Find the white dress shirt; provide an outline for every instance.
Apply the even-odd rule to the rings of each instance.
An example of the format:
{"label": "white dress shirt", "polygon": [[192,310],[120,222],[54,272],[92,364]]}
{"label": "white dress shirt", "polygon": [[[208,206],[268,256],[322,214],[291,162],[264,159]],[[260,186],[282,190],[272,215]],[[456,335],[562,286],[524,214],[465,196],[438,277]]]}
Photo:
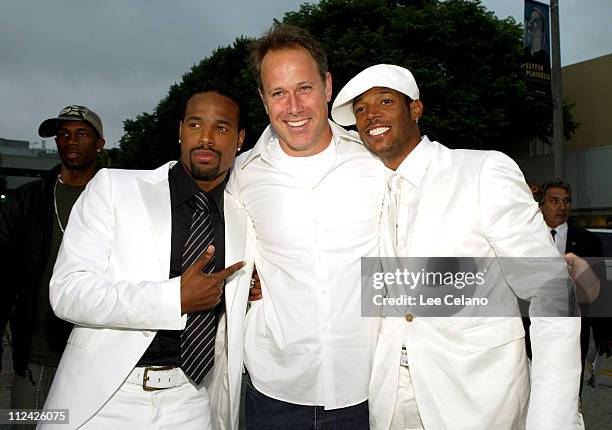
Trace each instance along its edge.
{"label": "white dress shirt", "polygon": [[[395,171],[391,173],[388,179],[388,189],[390,202],[388,215],[390,225],[395,225],[396,231],[395,235],[396,241],[397,256],[402,257],[408,256],[409,247],[414,231],[414,222],[419,201],[421,184],[432,158],[433,147],[428,137],[424,136],[419,143],[413,150],[401,163]],[[402,428],[423,429],[417,405],[409,371],[400,370],[400,386],[394,414],[391,426],[391,430]],[[406,339],[404,345],[408,354],[410,353],[410,344]],[[402,356],[402,362],[406,359]]]}
{"label": "white dress shirt", "polygon": [[567,239],[568,231],[568,226],[567,222],[566,222],[554,228],[549,228],[551,231],[555,229],[556,233],[553,239],[554,239],[555,244],[561,255],[564,255],[566,252]]}
{"label": "white dress shirt", "polygon": [[313,157],[290,157],[280,149],[277,135],[270,126],[266,129],[252,151],[239,157],[226,190],[245,206],[252,220],[257,240],[255,263],[261,280],[263,299],[252,304],[246,318],[245,337],[245,363],[255,388],[270,397],[295,404],[308,405],[322,405],[328,410],[357,404],[366,400],[378,329],[378,318],[361,318],[360,257],[379,255],[379,227],[385,190],[385,176],[383,164],[365,149],[356,137],[330,121],[333,137],[327,149]]}
{"label": "white dress shirt", "polygon": [[[428,139],[426,135],[409,155],[401,163],[398,167],[395,172],[388,170],[389,174],[388,183],[390,203],[390,212],[389,216],[395,217],[395,223],[390,223],[396,225],[396,244],[399,257],[406,256],[413,232],[413,225],[419,201],[419,188],[431,159],[431,154],[432,148]],[[392,206],[396,207],[394,216]]]}

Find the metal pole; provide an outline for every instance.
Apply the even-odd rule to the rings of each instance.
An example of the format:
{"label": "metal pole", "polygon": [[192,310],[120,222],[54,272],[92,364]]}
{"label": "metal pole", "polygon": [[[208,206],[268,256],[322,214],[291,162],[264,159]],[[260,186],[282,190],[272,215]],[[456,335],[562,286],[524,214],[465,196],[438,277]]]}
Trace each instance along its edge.
{"label": "metal pole", "polygon": [[551,82],[551,86],[553,109],[553,142],[552,140],[554,176],[558,178],[564,178],[565,169],[564,168],[563,143],[563,103],[561,73],[560,54],[559,6],[558,5],[558,0],[550,0],[551,22],[551,36],[552,42],[551,49],[552,53]]}

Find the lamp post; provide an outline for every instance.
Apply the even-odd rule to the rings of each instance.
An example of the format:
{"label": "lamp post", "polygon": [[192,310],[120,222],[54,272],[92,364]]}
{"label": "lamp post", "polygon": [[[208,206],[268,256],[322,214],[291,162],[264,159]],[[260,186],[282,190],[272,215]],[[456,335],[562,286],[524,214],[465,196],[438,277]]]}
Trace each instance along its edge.
{"label": "lamp post", "polygon": [[560,57],[559,9],[558,0],[550,0],[552,55],[551,74],[551,87],[553,110],[553,137],[552,142],[554,175],[558,178],[564,178],[565,169],[564,168],[563,145],[563,104]]}

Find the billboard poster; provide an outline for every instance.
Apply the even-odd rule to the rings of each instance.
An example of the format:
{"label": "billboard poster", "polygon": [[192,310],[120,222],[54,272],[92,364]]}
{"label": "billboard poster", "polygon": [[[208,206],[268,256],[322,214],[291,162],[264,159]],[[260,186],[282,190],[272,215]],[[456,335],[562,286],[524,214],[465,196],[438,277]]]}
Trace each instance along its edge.
{"label": "billboard poster", "polygon": [[525,0],[524,29],[524,58],[523,67],[527,81],[529,94],[542,97],[550,97],[551,91],[550,41],[550,23],[549,6],[539,2],[531,0]]}

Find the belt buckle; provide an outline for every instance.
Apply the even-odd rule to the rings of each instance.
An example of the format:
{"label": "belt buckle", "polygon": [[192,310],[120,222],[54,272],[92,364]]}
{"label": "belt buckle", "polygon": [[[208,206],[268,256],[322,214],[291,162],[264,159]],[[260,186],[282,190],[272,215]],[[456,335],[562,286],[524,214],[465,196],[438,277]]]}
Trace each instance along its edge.
{"label": "belt buckle", "polygon": [[171,370],[177,367],[173,365],[166,365],[168,366],[152,367],[144,367],[143,382],[142,387],[144,391],[153,391],[162,390],[170,387],[163,388],[161,387],[150,387],[146,385],[149,380],[149,377],[148,372],[151,371],[160,371]]}

